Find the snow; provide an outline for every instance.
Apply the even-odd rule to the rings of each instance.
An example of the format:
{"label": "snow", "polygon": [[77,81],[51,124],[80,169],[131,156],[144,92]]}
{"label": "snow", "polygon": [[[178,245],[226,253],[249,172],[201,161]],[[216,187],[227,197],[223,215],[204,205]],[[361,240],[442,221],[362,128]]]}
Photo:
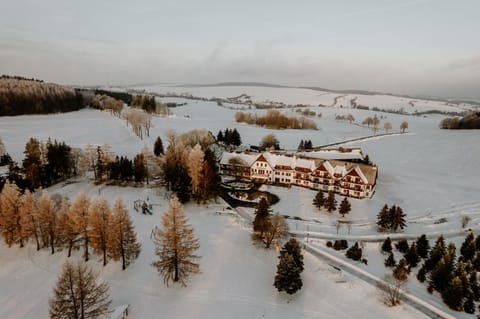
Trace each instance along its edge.
{"label": "snow", "polygon": [[[324,317],[350,318],[352,314],[362,318],[427,318],[408,306],[403,306],[391,309],[386,307],[379,301],[374,287],[349,275],[345,277],[345,283],[337,283],[337,276],[331,273],[330,266],[307,254],[305,258],[304,287],[298,294],[291,296],[277,293],[272,285],[278,259],[277,252],[252,245],[249,232],[250,227],[237,217],[214,214],[224,204],[204,206],[189,204],[185,207],[186,214],[193,226],[195,234],[200,239],[201,273],[190,278],[187,289],[174,285],[166,288],[162,279],[150,264],[155,259],[153,243],[150,238],[151,228],[159,224],[160,216],[167,206],[164,192],[156,189],[101,187],[101,194],[112,203],[117,195],[122,196],[127,204],[142,245],[142,255],[123,272],[119,263],[110,261],[106,267],[102,267],[100,261],[93,258],[87,263],[101,273],[102,278],[110,284],[114,307],[125,304],[130,304],[129,318],[154,318],[160,315],[172,318],[312,318]],[[32,243],[21,249],[17,247],[8,248],[2,243],[0,247],[0,280],[2,287],[0,291],[0,318],[46,318],[48,313],[48,299],[63,264],[67,259],[65,250],[52,255],[46,250],[36,251]],[[49,189],[49,193],[59,193],[73,198],[80,190],[85,190],[88,196],[97,196],[99,187],[89,183],[80,182],[66,185],[62,184]],[[151,203],[155,203],[153,216],[135,213],[132,206],[135,199],[148,197]],[[76,251],[72,259],[79,259],[82,251]]]}
{"label": "snow", "polygon": [[[372,130],[359,125],[365,117],[376,115],[384,122],[391,122],[396,133],[404,120],[410,124],[406,134],[380,136],[341,145],[345,147],[360,147],[378,167],[376,192],[371,199],[351,200],[352,212],[343,219],[338,213],[330,214],[312,207],[314,191],[298,187],[287,188],[268,186],[261,188],[277,194],[281,200],[272,209],[292,217],[288,220],[291,229],[301,234],[307,232],[322,245],[322,238],[344,237],[367,242],[380,241],[386,234],[378,234],[375,225],[376,215],[384,204],[401,206],[407,215],[408,227],[402,232],[392,235],[412,238],[424,233],[432,238],[442,233],[454,239],[466,231],[461,227],[463,215],[471,219],[466,227],[480,233],[480,176],[477,160],[480,156],[480,136],[477,131],[454,131],[440,130],[437,125],[443,117],[438,115],[409,116],[335,107],[309,107],[323,116],[313,118],[320,130],[275,130],[235,123],[234,113],[246,106],[230,104],[220,107],[217,103],[170,98],[162,101],[187,102],[185,106],[173,108],[174,117],[153,117],[150,137],[140,140],[122,120],[100,111],[88,109],[62,114],[8,117],[0,117],[0,135],[8,151],[15,161],[22,161],[25,143],[32,136],[44,141],[49,137],[64,141],[72,147],[83,147],[87,144],[109,144],[115,154],[133,157],[145,145],[152,147],[157,135],[165,141],[170,128],[182,133],[197,128],[205,128],[215,133],[226,128],[237,128],[244,144],[258,145],[262,137],[274,133],[284,148],[295,149],[301,140],[310,139],[315,146],[372,135]],[[167,206],[163,189],[127,188],[99,186],[81,180],[69,185],[61,184],[49,189],[50,193],[58,192],[72,199],[83,189],[91,196],[102,194],[111,202],[120,194],[128,205],[142,245],[142,255],[124,272],[119,264],[111,262],[104,268],[95,260],[89,262],[111,286],[113,305],[131,304],[130,318],[156,318],[160,312],[164,317],[183,318],[306,318],[323,317],[350,318],[352,314],[361,318],[422,318],[421,314],[407,306],[387,308],[379,301],[374,287],[347,274],[341,281],[328,265],[307,254],[303,290],[295,296],[289,297],[277,293],[272,286],[278,253],[253,246],[250,239],[249,226],[235,217],[214,214],[225,205],[200,206],[187,204],[186,212],[200,240],[201,274],[192,277],[187,288],[165,287],[162,280],[150,265],[154,258],[150,232]],[[66,256],[64,251],[51,256],[47,250],[37,252],[31,244],[22,249],[15,247],[7,248],[2,241],[0,245],[0,318],[43,318],[48,316],[48,299]],[[309,90],[241,87],[219,87],[215,88],[188,88],[194,95],[215,96],[237,96],[244,92],[250,94],[258,101],[269,99],[293,104],[332,105],[335,94]],[[408,99],[388,96],[365,96],[365,103],[359,95],[357,104],[377,103],[382,109],[400,105],[410,112]],[[154,216],[140,215],[133,210],[133,200],[148,198],[154,205]],[[438,296],[427,294],[424,286],[412,284],[407,287],[415,296],[443,307]],[[416,101],[415,106],[420,111],[431,107],[440,110],[460,109],[433,101]],[[354,115],[356,124],[334,120],[336,115],[350,114]],[[374,262],[377,243],[367,243],[368,259]],[[371,266],[379,268],[367,271],[382,277],[381,266]],[[343,97],[336,102],[345,105],[350,97]],[[264,114],[266,110],[248,110],[253,113]],[[251,209],[245,208],[245,213],[252,215]],[[286,113],[297,114],[291,110],[281,110]],[[342,222],[337,234],[336,223]],[[163,89],[178,90],[173,87]]]}

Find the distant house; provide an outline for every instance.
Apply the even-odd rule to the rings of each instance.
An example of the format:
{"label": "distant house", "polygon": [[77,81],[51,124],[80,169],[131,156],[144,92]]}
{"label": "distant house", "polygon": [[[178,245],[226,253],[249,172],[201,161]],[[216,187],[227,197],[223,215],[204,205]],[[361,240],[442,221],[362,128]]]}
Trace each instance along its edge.
{"label": "distant house", "polygon": [[233,176],[239,179],[268,184],[275,184],[288,186],[295,185],[317,190],[333,191],[342,195],[357,198],[364,198],[372,196],[376,185],[377,167],[370,165],[342,160],[322,159],[316,156],[312,158],[303,156],[265,152],[261,153],[246,152],[238,153],[232,153],[224,152],[220,162],[220,173],[224,175]]}

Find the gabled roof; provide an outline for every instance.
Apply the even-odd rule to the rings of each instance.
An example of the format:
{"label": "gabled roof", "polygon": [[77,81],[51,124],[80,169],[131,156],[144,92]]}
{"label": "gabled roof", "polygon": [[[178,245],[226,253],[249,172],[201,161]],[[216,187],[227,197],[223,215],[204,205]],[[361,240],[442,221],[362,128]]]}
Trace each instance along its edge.
{"label": "gabled roof", "polygon": [[222,165],[228,165],[230,164],[230,160],[236,158],[245,163],[244,167],[245,166],[246,166],[250,167],[257,159],[260,155],[261,154],[255,153],[247,153],[241,152],[243,153],[237,153],[233,152],[233,153],[228,152],[224,152],[220,161],[221,166]]}

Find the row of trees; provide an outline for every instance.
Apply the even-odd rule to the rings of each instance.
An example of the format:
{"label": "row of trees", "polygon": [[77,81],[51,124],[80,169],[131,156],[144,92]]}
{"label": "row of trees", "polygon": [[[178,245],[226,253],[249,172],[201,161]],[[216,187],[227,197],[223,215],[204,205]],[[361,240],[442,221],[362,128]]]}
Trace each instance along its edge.
{"label": "row of trees", "polygon": [[0,79],[0,116],[8,116],[26,114],[42,114],[62,112],[67,112],[77,110],[85,106],[85,104],[81,94],[70,88],[54,84],[17,77],[2,76]]}
{"label": "row of trees", "polygon": [[406,221],[405,219],[406,215],[403,211],[400,206],[393,205],[389,208],[387,204],[385,204],[380,211],[377,216],[377,225],[380,231],[397,231],[398,229],[402,229],[406,227]]}
{"label": "row of trees", "polygon": [[310,139],[304,141],[302,138],[298,146],[298,150],[309,150],[313,149],[313,145]]}
{"label": "row of trees", "polygon": [[[332,190],[328,192],[328,196],[326,199],[323,190],[319,190],[315,196],[313,200],[312,204],[319,209],[325,208],[329,213],[336,211],[337,207],[337,202],[335,196],[335,194]],[[343,217],[351,211],[351,205],[347,197],[344,197],[340,204],[339,208],[339,212]]]}
{"label": "row of trees", "polygon": [[121,198],[117,198],[111,209],[107,200],[101,197],[89,200],[84,193],[80,193],[71,205],[68,199],[57,195],[49,196],[48,192],[44,190],[37,196],[27,190],[22,194],[16,185],[8,182],[4,187],[0,195],[0,232],[7,246],[18,245],[22,248],[28,240],[34,240],[38,249],[49,247],[53,255],[57,249],[67,249],[69,258],[73,250],[83,247],[85,261],[89,261],[91,247],[95,253],[103,255],[103,264],[106,265],[109,258],[122,261],[123,270],[140,254],[140,245],[137,241],[135,232],[128,212]]}
{"label": "row of trees", "polygon": [[111,112],[111,114],[119,118],[123,109],[123,105],[124,105],[123,101],[119,100],[107,95],[100,95],[96,94],[90,101],[89,105],[94,108]]}
{"label": "row of trees", "polygon": [[219,131],[217,135],[217,142],[222,144],[228,147],[229,146],[240,146],[242,143],[241,137],[239,133],[236,128],[232,129],[227,128],[222,133],[222,130]]}
{"label": "row of trees", "polygon": [[312,129],[317,130],[318,128],[316,124],[313,120],[308,119],[304,117],[296,118],[298,117],[289,117],[283,114],[277,110],[268,110],[265,116],[258,116],[250,113],[240,112],[235,113],[235,120],[240,123],[245,123],[253,125],[253,124],[272,129]]}
{"label": "row of trees", "polygon": [[441,121],[439,126],[443,129],[480,129],[480,112],[475,112],[477,113],[471,113],[461,118],[456,117],[446,118]]}

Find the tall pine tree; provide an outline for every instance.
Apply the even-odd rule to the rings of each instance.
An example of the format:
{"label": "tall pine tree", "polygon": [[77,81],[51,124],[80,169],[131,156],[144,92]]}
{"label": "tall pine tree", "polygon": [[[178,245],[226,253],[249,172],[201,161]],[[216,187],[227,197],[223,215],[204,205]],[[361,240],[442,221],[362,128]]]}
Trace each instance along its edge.
{"label": "tall pine tree", "polygon": [[339,212],[342,216],[343,217],[351,211],[351,205],[347,198],[348,197],[344,197],[344,198],[341,203],[339,208]]}

